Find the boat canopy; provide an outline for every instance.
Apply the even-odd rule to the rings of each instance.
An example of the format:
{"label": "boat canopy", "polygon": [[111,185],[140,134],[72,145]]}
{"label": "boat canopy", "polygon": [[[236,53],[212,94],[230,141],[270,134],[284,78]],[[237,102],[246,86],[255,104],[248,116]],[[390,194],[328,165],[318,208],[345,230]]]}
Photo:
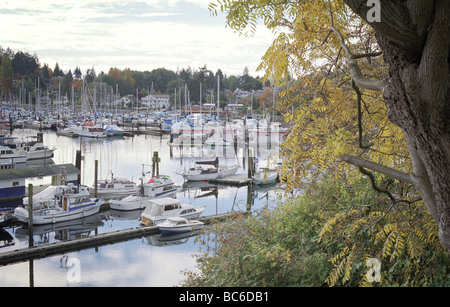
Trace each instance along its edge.
{"label": "boat canopy", "polygon": [[157,199],[149,200],[144,212],[145,213],[152,216],[158,216],[162,215],[165,211],[168,211],[177,209],[181,209],[181,205],[178,200],[171,198],[165,197],[167,198],[161,198]]}

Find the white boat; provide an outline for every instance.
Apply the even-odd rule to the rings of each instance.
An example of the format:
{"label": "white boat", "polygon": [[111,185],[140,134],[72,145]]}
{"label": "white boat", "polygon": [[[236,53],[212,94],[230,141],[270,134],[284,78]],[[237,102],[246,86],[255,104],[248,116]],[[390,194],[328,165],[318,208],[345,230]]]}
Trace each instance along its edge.
{"label": "white boat", "polygon": [[155,199],[149,200],[147,206],[141,215],[141,224],[147,226],[157,224],[163,222],[167,219],[173,217],[181,217],[189,219],[194,219],[199,217],[205,209],[205,207],[196,207],[190,204],[185,203],[181,203],[176,199],[164,197],[164,198]]}
{"label": "white boat", "polygon": [[51,128],[51,124],[47,121],[43,121],[35,120],[31,123],[30,128],[37,129],[49,129]]}
{"label": "white boat", "polygon": [[[60,193],[63,193],[64,190],[68,190],[71,191],[73,187],[69,186],[60,186],[62,185],[56,186],[51,185],[49,186],[43,190],[33,195],[33,209],[38,209],[44,206],[48,206],[53,204],[55,196],[56,195]],[[22,201],[25,208],[27,208],[29,200],[28,196],[25,196]],[[86,188],[88,187],[80,186],[80,188]]]}
{"label": "white boat", "polygon": [[185,218],[179,217],[171,217],[173,218],[169,218],[165,221],[158,224],[158,227],[163,234],[182,233],[194,231],[199,230],[204,224],[203,222],[196,220],[189,220]]}
{"label": "white boat", "polygon": [[25,145],[19,148],[24,151],[25,151],[27,158],[27,160],[32,160],[49,158],[53,157],[54,153],[56,149],[55,147],[51,148],[50,148],[42,143],[35,143],[32,145]]}
{"label": "white boat", "polygon": [[79,125],[73,126],[71,126],[73,132],[77,134],[81,137],[98,138],[103,138],[108,136],[105,133],[103,128],[97,125],[95,125],[91,122],[86,122],[82,125],[78,126]]}
{"label": "white boat", "polygon": [[75,130],[70,126],[66,128],[57,128],[56,134],[62,136],[77,137],[79,136],[77,132],[73,131]]}
{"label": "white boat", "polygon": [[[108,198],[115,197],[121,197],[138,193],[139,189],[136,183],[128,179],[124,178],[114,178],[112,174],[110,179],[99,180],[97,183],[97,196],[101,198],[110,197]],[[89,187],[89,191],[91,194],[95,193],[95,186]]]}
{"label": "white boat", "polygon": [[260,170],[254,174],[253,179],[253,183],[257,185],[272,184],[277,182],[279,174],[279,172],[277,171],[266,169],[262,169]]}
{"label": "white boat", "polygon": [[26,153],[24,151],[12,149],[8,146],[0,145],[0,155],[1,165],[18,165],[23,164],[21,165],[26,165],[27,157]]}
{"label": "white boat", "polygon": [[170,178],[170,176],[160,175],[152,177],[149,181],[142,184],[140,193],[127,196],[124,198],[119,200],[115,199],[110,199],[110,205],[111,209],[120,210],[133,210],[142,209],[146,207],[148,203],[148,200],[157,198],[166,197],[172,197],[176,195],[176,192],[180,190]]}
{"label": "white boat", "polygon": [[[43,206],[42,208],[33,210],[33,220],[32,218],[33,225],[39,225],[48,224],[67,221],[85,217],[98,213],[100,206],[104,201],[90,197],[87,189],[82,189],[77,186],[67,186],[67,188],[61,189],[54,197],[53,204],[50,206]],[[23,223],[29,223],[29,218],[28,209],[23,207],[16,207],[14,213],[16,218]]]}
{"label": "white boat", "polygon": [[[218,166],[218,157],[215,161],[197,161],[195,166],[189,169],[174,171],[181,175],[185,180],[190,181],[202,181],[213,180],[218,178],[222,178],[234,175],[237,171],[239,167],[238,165],[228,166]],[[197,164],[210,165],[208,166],[201,166]]]}

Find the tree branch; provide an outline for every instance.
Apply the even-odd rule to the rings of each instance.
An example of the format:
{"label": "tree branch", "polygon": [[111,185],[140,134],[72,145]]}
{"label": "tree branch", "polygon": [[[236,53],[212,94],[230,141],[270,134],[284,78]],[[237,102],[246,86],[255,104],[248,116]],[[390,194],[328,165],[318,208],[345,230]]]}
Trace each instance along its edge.
{"label": "tree branch", "polygon": [[356,85],[359,87],[366,89],[378,91],[384,93],[385,86],[387,85],[387,80],[371,80],[364,77],[360,69],[356,59],[369,56],[374,56],[379,55],[378,53],[360,54],[356,55],[352,53],[350,49],[345,43],[344,38],[342,34],[334,25],[334,20],[332,11],[331,6],[331,2],[329,2],[329,9],[331,25],[330,30],[334,32],[338,36],[340,43],[341,48],[345,51],[347,55],[348,65],[349,71]]}
{"label": "tree branch", "polygon": [[385,80],[371,80],[364,77],[362,73],[356,60],[356,58],[360,58],[365,55],[358,54],[357,57],[353,54],[349,48],[345,43],[343,35],[332,25],[331,30],[337,34],[340,42],[340,45],[344,50],[347,54],[348,65],[349,71],[356,85],[359,87],[366,89],[378,91],[383,93],[385,86],[389,83]]}
{"label": "tree branch", "polygon": [[353,55],[353,59],[357,59],[367,57],[376,57],[382,54],[382,51],[378,51],[380,52],[376,52],[361,54],[355,54]]}
{"label": "tree branch", "polygon": [[349,163],[358,167],[366,168],[380,173],[392,178],[399,180],[399,181],[408,183],[416,186],[416,182],[411,174],[402,172],[392,168],[384,166],[378,163],[371,161],[358,157],[350,155],[344,154],[342,158],[345,162]]}
{"label": "tree branch", "polygon": [[359,89],[356,85],[353,79],[352,82],[352,87],[355,91],[357,95],[357,119],[358,131],[358,135],[359,147],[362,149],[366,149],[371,147],[373,143],[371,143],[367,145],[363,145],[362,138],[362,120],[361,101],[361,93]]}

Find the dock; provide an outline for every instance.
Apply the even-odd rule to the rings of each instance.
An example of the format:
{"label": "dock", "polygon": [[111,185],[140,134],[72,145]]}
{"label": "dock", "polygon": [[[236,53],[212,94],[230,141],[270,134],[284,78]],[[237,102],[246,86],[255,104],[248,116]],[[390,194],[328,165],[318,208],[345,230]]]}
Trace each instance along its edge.
{"label": "dock", "polygon": [[[141,227],[119,230],[112,232],[97,234],[89,237],[85,237],[72,240],[57,242],[46,245],[23,248],[13,250],[0,253],[0,266],[2,266],[14,263],[56,255],[74,251],[79,251],[85,249],[126,241],[154,234],[159,234],[160,232],[158,226],[141,226]],[[234,216],[248,214],[250,211],[236,211],[232,212],[226,213],[203,217],[198,219],[206,224],[206,225],[216,221],[221,221]]]}
{"label": "dock", "polygon": [[238,174],[230,176],[229,176],[222,178],[212,179],[207,182],[218,184],[226,185],[241,186],[250,184],[253,180],[252,178],[248,178],[248,174]]}

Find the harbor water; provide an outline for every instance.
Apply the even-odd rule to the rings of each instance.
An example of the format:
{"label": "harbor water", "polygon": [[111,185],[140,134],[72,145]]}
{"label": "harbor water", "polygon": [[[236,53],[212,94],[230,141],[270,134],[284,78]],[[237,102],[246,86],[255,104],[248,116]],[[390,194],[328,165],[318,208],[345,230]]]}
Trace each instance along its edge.
{"label": "harbor water", "polygon": [[[277,200],[282,199],[285,192],[277,184],[260,188],[250,188],[246,185],[240,186],[214,185],[206,182],[186,183],[176,170],[191,167],[195,160],[212,158],[215,150],[194,147],[169,147],[169,135],[156,136],[140,135],[95,139],[58,136],[54,131],[43,130],[44,145],[57,148],[51,162],[56,164],[75,163],[76,151],[80,149],[82,154],[81,173],[82,185],[93,186],[95,174],[94,169],[96,159],[98,163],[98,179],[110,178],[112,173],[117,177],[128,178],[139,184],[142,172],[151,172],[153,152],[159,152],[159,174],[169,175],[176,185],[183,186],[176,196],[179,201],[189,203],[195,206],[207,206],[202,216],[206,216],[234,211],[257,210],[267,205],[276,206]],[[127,241],[29,261],[0,266],[0,286],[159,286],[176,286],[184,280],[183,270],[197,271],[195,255],[201,253],[201,244],[195,240],[195,236],[166,239],[159,234]],[[139,227],[140,211],[126,212],[107,210],[91,218],[75,222],[63,228],[55,229],[54,225],[34,227],[33,245],[41,245],[123,229]],[[3,229],[1,233],[0,252],[29,247],[28,230],[20,226]],[[238,148],[221,156],[220,163],[228,165],[238,163],[240,167],[238,173],[246,174],[248,165],[247,152],[245,148]],[[37,130],[27,129],[15,129],[12,134],[20,139],[36,135]],[[34,178],[26,181],[36,187],[49,185],[52,178]]]}

